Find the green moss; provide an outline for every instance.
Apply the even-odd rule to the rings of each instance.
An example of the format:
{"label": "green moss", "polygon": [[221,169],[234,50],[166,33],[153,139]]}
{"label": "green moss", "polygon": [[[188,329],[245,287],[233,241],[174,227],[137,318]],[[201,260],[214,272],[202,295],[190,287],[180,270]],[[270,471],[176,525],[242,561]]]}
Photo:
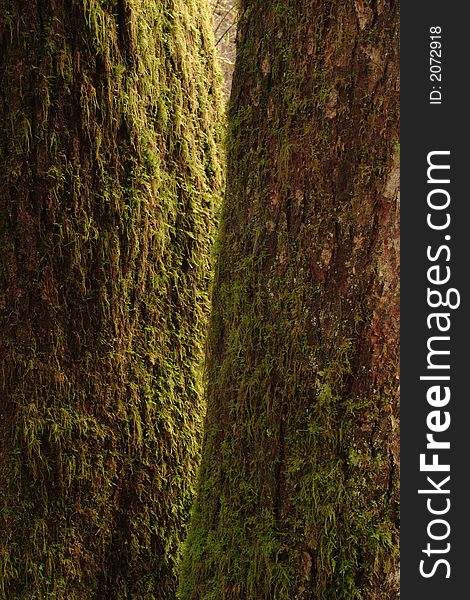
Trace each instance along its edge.
{"label": "green moss", "polygon": [[[287,2],[270,4],[242,2],[237,58],[231,102],[227,189],[218,241],[218,255],[207,357],[206,390],[208,405],[198,498],[193,510],[192,525],[185,549],[179,596],[182,600],[354,600],[397,599],[398,529],[398,486],[396,448],[398,326],[392,312],[398,310],[396,256],[386,244],[397,235],[391,198],[384,199],[385,179],[393,168],[394,147],[398,136],[398,56],[395,31],[399,20],[394,8],[382,6],[364,31],[358,30],[354,6],[347,2]],[[389,56],[381,72],[370,56]],[[376,33],[371,47],[370,28]]]}
{"label": "green moss", "polygon": [[3,0],[0,6],[0,37],[3,41],[0,122],[1,179],[0,184],[0,290],[2,366],[0,445],[0,595],[13,599],[173,599],[181,540],[185,534],[199,452],[203,408],[200,371],[211,268],[210,250],[221,183],[220,148],[221,102],[208,9],[205,2],[83,1],[40,4]]}

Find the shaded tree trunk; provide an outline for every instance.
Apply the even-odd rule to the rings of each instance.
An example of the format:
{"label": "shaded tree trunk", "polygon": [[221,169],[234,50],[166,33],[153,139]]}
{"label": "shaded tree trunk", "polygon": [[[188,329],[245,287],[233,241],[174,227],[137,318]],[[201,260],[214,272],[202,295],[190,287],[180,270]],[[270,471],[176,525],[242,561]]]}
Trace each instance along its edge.
{"label": "shaded tree trunk", "polygon": [[192,497],[199,452],[202,409],[200,363],[206,314],[210,244],[214,223],[213,210],[221,180],[217,151],[220,103],[210,20],[204,1],[2,0],[0,7],[0,156],[2,164],[0,187],[0,350],[1,354],[0,413],[0,596],[11,599],[174,599],[175,567]]}
{"label": "shaded tree trunk", "polygon": [[392,0],[374,2],[278,1],[244,0],[241,4],[236,66],[231,99],[228,185],[222,224],[210,330],[207,376],[208,407],[199,492],[186,549],[180,595],[185,600],[308,600],[398,599],[398,259],[398,162],[398,5]]}

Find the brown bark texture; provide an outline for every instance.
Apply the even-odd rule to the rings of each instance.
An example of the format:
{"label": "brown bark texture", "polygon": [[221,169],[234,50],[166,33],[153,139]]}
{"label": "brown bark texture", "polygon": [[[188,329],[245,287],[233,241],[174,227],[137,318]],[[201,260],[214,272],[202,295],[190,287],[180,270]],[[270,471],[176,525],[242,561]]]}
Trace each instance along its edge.
{"label": "brown bark texture", "polygon": [[243,0],[240,7],[237,54],[229,118],[227,190],[220,231],[207,364],[207,413],[199,490],[186,550],[179,596],[185,600],[389,600],[398,598],[399,441],[398,424],[399,279],[399,126],[398,5],[395,1]]}
{"label": "brown bark texture", "polygon": [[174,599],[180,544],[185,535],[199,457],[202,414],[201,368],[210,275],[210,249],[221,178],[218,149],[221,98],[208,5],[202,0],[0,0],[0,597],[10,600]]}

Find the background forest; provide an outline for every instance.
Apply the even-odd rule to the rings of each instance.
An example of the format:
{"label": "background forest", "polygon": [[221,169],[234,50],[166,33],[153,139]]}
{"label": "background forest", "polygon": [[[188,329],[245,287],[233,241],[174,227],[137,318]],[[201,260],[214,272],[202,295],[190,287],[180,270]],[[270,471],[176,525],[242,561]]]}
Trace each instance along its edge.
{"label": "background forest", "polygon": [[361,2],[309,0],[115,0],[0,0],[0,599],[23,600],[398,600],[399,451],[398,436],[399,208],[398,4],[392,0]]}

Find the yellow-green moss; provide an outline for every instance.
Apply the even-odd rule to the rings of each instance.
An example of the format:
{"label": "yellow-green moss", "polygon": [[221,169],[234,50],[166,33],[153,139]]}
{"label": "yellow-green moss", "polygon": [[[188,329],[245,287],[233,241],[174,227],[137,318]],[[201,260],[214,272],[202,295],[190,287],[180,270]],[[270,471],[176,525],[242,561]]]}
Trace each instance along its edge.
{"label": "yellow-green moss", "polygon": [[19,0],[2,0],[0,4],[0,161],[0,337],[1,359],[0,410],[0,596],[13,600],[174,599],[175,570],[188,518],[198,461],[202,412],[200,365],[208,303],[207,296],[211,270],[209,254],[221,181],[219,153],[221,103],[208,10],[205,1],[83,0],[47,2]]}

